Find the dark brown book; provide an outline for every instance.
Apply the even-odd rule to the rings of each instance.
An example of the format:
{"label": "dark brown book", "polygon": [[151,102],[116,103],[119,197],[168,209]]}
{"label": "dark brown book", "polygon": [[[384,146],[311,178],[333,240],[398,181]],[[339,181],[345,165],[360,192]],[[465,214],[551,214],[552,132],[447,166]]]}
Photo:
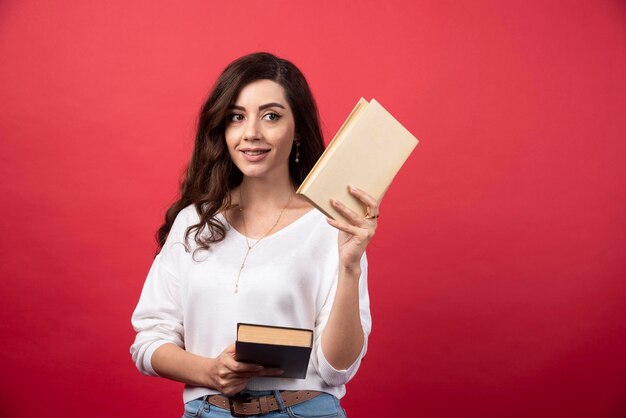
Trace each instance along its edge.
{"label": "dark brown book", "polygon": [[236,350],[235,357],[237,361],[258,364],[267,367],[283,369],[284,373],[276,377],[302,379],[306,377],[313,341],[313,331],[308,329],[281,327],[255,324],[237,323],[237,331]]}

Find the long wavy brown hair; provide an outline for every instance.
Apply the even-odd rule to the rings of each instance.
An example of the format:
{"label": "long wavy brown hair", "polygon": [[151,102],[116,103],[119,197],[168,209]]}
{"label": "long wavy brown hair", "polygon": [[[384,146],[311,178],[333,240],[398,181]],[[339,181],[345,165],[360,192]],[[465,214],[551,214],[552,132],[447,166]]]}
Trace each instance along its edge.
{"label": "long wavy brown hair", "polygon": [[[164,224],[157,230],[158,255],[165,242],[177,215],[182,209],[193,204],[200,218],[199,223],[188,227],[185,234],[186,244],[191,233],[198,245],[198,249],[208,249],[211,245],[224,239],[228,228],[214,216],[231,206],[230,191],[241,183],[244,174],[232,163],[225,141],[226,119],[242,88],[254,81],[264,79],[272,80],[284,87],[285,97],[291,108],[294,116],[296,134],[300,139],[299,156],[299,163],[294,162],[295,146],[291,151],[289,162],[289,173],[294,186],[298,187],[303,181],[322,153],[324,148],[317,107],[305,78],[299,69],[289,61],[264,52],[244,56],[230,63],[218,78],[200,112],[194,148],[181,185],[180,198],[166,210]],[[207,227],[209,233],[203,233]]]}

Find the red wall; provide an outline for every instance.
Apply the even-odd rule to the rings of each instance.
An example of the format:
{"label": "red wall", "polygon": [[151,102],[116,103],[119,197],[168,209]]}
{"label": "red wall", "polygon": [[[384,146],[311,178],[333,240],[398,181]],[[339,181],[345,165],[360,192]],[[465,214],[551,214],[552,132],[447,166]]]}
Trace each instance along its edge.
{"label": "red wall", "polygon": [[[369,353],[344,402],[351,416],[498,417],[626,417],[626,192],[626,117],[626,31],[626,5],[621,1],[417,1],[239,2],[87,1],[36,2],[4,0],[0,4],[0,209],[1,364],[0,415],[8,417],[61,416],[121,417],[182,415],[180,384],[139,375],[127,353],[134,336],[129,321],[155,250],[153,234],[177,191],[177,181],[190,154],[196,112],[218,73],[229,61],[245,53],[264,49],[289,58],[304,70],[317,97],[327,137],[331,137],[360,96],[377,98],[422,141],[384,199],[379,231],[370,248],[370,285],[374,323]],[[409,404],[417,413],[401,412]]]}

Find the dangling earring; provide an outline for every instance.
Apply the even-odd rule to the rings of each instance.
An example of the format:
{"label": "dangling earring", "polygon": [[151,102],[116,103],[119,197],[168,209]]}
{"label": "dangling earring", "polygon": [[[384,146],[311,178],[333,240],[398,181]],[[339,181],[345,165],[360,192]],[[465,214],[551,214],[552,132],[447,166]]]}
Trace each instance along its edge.
{"label": "dangling earring", "polygon": [[299,151],[300,143],[299,139],[296,139],[296,148],[295,163],[299,163],[299,158],[300,154]]}

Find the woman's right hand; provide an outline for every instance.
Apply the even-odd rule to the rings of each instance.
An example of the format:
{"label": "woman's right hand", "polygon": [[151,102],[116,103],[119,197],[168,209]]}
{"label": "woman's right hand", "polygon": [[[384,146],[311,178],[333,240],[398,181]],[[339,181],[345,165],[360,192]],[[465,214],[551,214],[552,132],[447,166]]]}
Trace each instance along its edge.
{"label": "woman's right hand", "polygon": [[254,377],[269,376],[278,376],[283,373],[281,369],[267,368],[255,364],[239,362],[235,360],[235,344],[231,344],[217,357],[213,360],[209,373],[211,382],[210,386],[227,396],[235,395],[245,389],[250,378]]}

